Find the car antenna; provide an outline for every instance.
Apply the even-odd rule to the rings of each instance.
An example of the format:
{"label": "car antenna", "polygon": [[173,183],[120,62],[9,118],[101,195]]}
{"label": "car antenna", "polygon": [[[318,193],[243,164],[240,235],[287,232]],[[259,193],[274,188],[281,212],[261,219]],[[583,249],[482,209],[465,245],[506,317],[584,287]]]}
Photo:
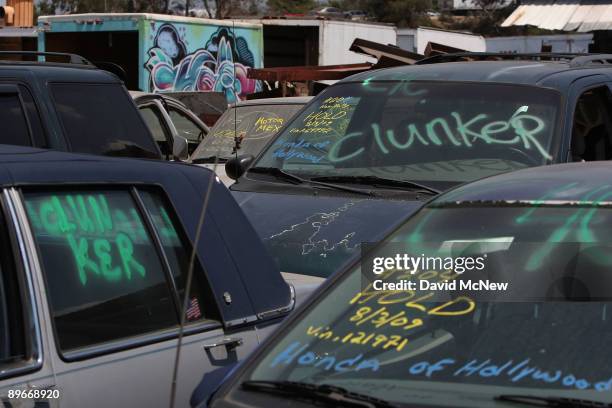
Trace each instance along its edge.
{"label": "car antenna", "polygon": [[[186,283],[183,301],[181,307],[181,313],[177,346],[174,363],[171,387],[170,404],[170,408],[175,408],[178,371],[180,363],[181,350],[183,341],[186,312],[189,306],[189,300],[194,271],[195,261],[200,238],[204,223],[209,200],[213,185],[218,179],[216,172],[219,161],[219,157],[221,153],[221,148],[219,148],[214,159],[213,169],[210,173],[209,181],[200,214],[191,252],[189,259]],[[235,88],[235,80],[236,76],[235,63],[233,63],[234,82],[232,84],[232,90],[234,95],[236,95]],[[235,39],[235,24],[232,19],[232,34]],[[232,46],[232,59],[234,51]]]}
{"label": "car antenna", "polygon": [[[234,82],[232,83],[234,99],[234,140],[233,153],[235,154],[236,162],[238,162],[238,150],[240,149],[242,140],[244,136],[238,135],[237,128],[237,113],[239,97],[236,93],[235,87],[236,75],[236,71],[235,62],[232,65],[233,68]],[[232,20],[232,27],[234,42],[236,38],[235,29],[235,22],[236,21]],[[232,56],[234,59],[233,53],[235,48],[232,48]],[[235,183],[239,183],[238,179],[236,179]]]}

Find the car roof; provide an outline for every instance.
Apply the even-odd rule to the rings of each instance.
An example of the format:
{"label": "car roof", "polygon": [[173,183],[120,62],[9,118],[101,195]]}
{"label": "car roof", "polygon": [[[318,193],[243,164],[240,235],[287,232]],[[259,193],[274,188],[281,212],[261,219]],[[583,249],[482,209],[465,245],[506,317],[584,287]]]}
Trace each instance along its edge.
{"label": "car roof", "polygon": [[[80,185],[94,188],[101,185],[134,185],[159,186],[166,192],[191,242],[194,242],[202,206],[211,181],[214,183],[212,187],[199,246],[200,254],[204,250],[218,255],[200,258],[200,262],[207,274],[214,293],[230,292],[234,299],[246,299],[250,300],[249,312],[258,315],[285,307],[291,302],[291,294],[276,265],[269,255],[255,231],[229,191],[210,170],[193,165],[155,160],[120,158],[70,153],[16,146],[0,145],[0,187],[15,187],[52,186],[59,189],[71,185]],[[245,318],[244,303],[236,302],[225,308],[220,304],[219,309],[225,322]],[[230,266],[238,272],[232,274],[226,273]],[[252,273],[255,265],[258,273]]]}
{"label": "car roof", "polygon": [[603,73],[610,78],[612,71],[608,65],[586,65],[579,67],[572,66],[571,61],[537,61],[515,60],[503,60],[501,61],[483,61],[445,62],[430,64],[404,66],[363,72],[346,78],[337,83],[372,81],[415,80],[483,82],[549,86],[556,87],[560,85],[558,81],[546,81],[553,78],[558,74],[567,74],[567,79],[561,83],[568,84],[578,77]]}
{"label": "car roof", "polygon": [[295,104],[306,104],[312,100],[314,96],[300,96],[298,97],[289,97],[267,98],[257,99],[240,101],[236,104],[232,104],[231,106],[247,106],[268,105],[272,105],[276,104],[280,105]]}
{"label": "car roof", "polygon": [[162,93],[154,93],[139,91],[130,90],[129,93],[132,98],[135,102],[143,102],[148,100],[159,99],[163,99],[171,101],[177,104],[186,108],[187,110],[187,106],[182,102],[175,98],[165,95]]}
{"label": "car roof", "polygon": [[[612,191],[612,183],[609,178],[612,173],[612,161],[598,161],[596,162],[568,163],[528,168],[489,177],[464,185],[449,191],[430,202],[429,206],[460,205],[467,202],[484,202],[506,205],[516,202],[541,202],[578,203],[587,201],[592,202],[602,195]],[[612,201],[612,194],[605,201]]]}
{"label": "car roof", "polygon": [[85,65],[62,63],[46,63],[28,62],[0,61],[0,76],[9,71],[16,71],[29,73],[43,82],[49,81],[62,82],[81,82],[114,83],[121,83],[120,79],[115,75],[109,72],[90,65]]}

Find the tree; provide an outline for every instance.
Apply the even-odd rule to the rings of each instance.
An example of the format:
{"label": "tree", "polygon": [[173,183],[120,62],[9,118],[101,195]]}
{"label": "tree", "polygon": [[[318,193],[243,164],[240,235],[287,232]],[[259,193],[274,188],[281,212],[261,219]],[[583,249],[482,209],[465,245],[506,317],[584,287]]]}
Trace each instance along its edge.
{"label": "tree", "polygon": [[[215,18],[219,19],[223,18],[228,17],[230,12],[232,8],[232,0],[203,0],[205,10],[210,18]],[[214,9],[210,7],[212,3]]]}
{"label": "tree", "polygon": [[292,13],[305,13],[311,10],[317,6],[314,0],[268,0],[268,6],[271,11],[277,13],[281,14]]}
{"label": "tree", "polygon": [[356,9],[364,10],[377,21],[392,23],[401,26],[415,26],[424,13],[432,7],[431,0],[334,0],[329,4],[345,10]]}
{"label": "tree", "polygon": [[72,0],[44,0],[39,2],[36,7],[37,15],[46,15],[76,13],[90,13],[95,12],[104,13],[121,12],[150,12],[157,13],[164,12],[167,8],[167,0]]}

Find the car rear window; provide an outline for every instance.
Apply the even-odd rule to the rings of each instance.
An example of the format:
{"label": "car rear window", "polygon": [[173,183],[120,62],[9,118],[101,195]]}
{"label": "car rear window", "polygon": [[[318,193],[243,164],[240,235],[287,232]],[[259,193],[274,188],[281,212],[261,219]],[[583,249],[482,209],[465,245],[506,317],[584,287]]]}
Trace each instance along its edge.
{"label": "car rear window", "polygon": [[152,136],[126,92],[120,84],[55,83],[50,85],[57,112],[62,124],[72,151],[86,153],[114,156],[157,158],[161,156]]}
{"label": "car rear window", "polygon": [[175,300],[168,284],[168,276],[153,240],[150,229],[146,228],[141,212],[129,190],[83,190],[72,192],[25,192],[25,198],[27,211],[39,249],[45,275],[52,316],[61,350],[66,351],[165,329],[179,324]]}
{"label": "car rear window", "polygon": [[[180,299],[184,299],[187,288],[187,278],[192,247],[190,242],[183,233],[178,220],[173,214],[169,200],[165,200],[162,194],[154,190],[141,190],[139,194],[156,230],[171,270]],[[192,322],[204,320],[218,320],[219,316],[211,290],[207,283],[203,269],[199,262],[195,260],[191,283],[189,287],[189,293],[185,315],[185,322]]]}

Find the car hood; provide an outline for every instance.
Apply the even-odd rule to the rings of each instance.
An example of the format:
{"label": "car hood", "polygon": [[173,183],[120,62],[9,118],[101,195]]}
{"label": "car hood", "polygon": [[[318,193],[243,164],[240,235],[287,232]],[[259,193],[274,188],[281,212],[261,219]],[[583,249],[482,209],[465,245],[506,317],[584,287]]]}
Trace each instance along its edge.
{"label": "car hood", "polygon": [[362,242],[375,242],[380,240],[395,226],[423,205],[423,201],[374,199],[358,197],[291,195],[271,193],[232,191],[232,193],[282,271],[321,277],[327,277],[347,262],[360,255],[359,247]]}

